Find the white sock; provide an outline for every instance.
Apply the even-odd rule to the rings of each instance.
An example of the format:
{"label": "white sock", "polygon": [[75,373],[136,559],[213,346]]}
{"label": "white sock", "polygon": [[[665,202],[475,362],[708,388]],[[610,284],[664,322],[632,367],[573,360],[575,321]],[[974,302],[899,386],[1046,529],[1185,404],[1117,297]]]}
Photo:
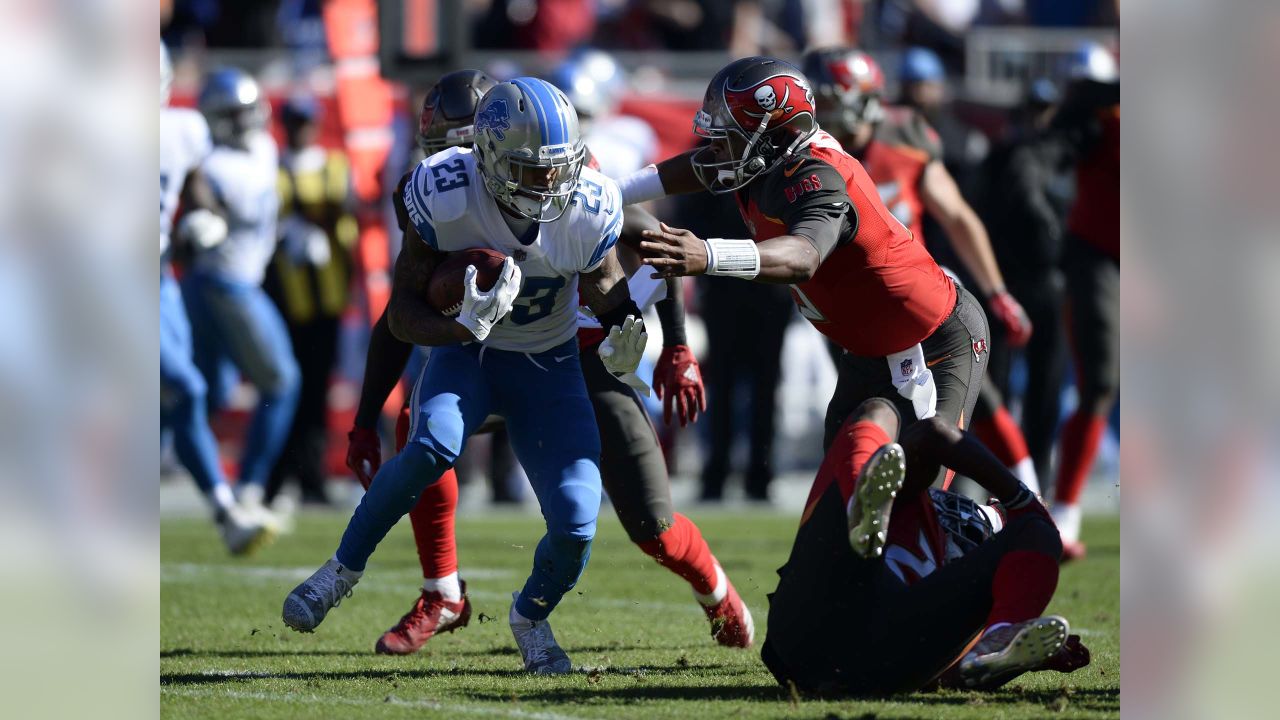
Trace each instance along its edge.
{"label": "white sock", "polygon": [[448,602],[459,602],[462,598],[462,593],[459,575],[457,570],[441,578],[424,578],[422,588],[428,592],[437,592]]}
{"label": "white sock", "polygon": [[214,506],[216,511],[227,511],[237,503],[233,492],[230,486],[224,482],[214,486],[209,496],[210,501]]}
{"label": "white sock", "polygon": [[694,594],[698,602],[706,606],[713,606],[721,602],[727,596],[728,586],[727,576],[717,562],[715,565],[716,573],[716,583],[711,593],[706,595],[695,592]]}
{"label": "white sock", "polygon": [[994,532],[998,532],[1003,529],[1004,523],[1003,516],[993,507],[989,505],[979,505],[979,508],[987,518],[991,524]]}
{"label": "white sock", "polygon": [[1038,496],[1041,492],[1040,486],[1034,463],[1031,457],[1027,456],[1010,468],[1011,472],[1032,492]]}
{"label": "white sock", "polygon": [[1060,532],[1062,539],[1067,542],[1078,542],[1080,533],[1082,514],[1079,504],[1055,503],[1050,512],[1052,517]]}

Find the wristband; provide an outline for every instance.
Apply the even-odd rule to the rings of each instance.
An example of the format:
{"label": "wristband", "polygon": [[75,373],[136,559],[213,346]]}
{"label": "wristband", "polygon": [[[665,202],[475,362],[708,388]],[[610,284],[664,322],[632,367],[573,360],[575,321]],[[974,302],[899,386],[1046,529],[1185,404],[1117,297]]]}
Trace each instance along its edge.
{"label": "wristband", "polygon": [[748,239],[729,239],[712,238],[705,240],[708,258],[706,274],[710,275],[727,276],[749,279],[755,278],[760,270],[760,256],[755,241]]}
{"label": "wristband", "polygon": [[663,198],[667,194],[662,184],[656,165],[651,164],[617,181],[624,205],[630,205]]}

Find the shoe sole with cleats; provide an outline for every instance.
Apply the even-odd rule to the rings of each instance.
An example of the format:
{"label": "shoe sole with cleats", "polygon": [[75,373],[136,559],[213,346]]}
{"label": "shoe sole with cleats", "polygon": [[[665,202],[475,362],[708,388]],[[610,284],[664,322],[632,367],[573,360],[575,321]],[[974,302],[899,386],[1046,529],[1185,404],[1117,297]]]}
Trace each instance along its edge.
{"label": "shoe sole with cleats", "polygon": [[866,463],[859,474],[858,485],[849,515],[849,542],[855,554],[867,559],[881,557],[887,538],[888,522],[894,499],[902,486],[905,474],[905,454],[901,446],[896,443],[890,443],[877,450]]}
{"label": "shoe sole with cleats", "polygon": [[970,687],[1003,683],[1016,676],[1035,669],[1059,651],[1066,641],[1070,630],[1068,620],[1059,616],[1046,616],[1027,623],[1014,637],[1006,647],[995,653],[967,657],[961,661],[960,671],[966,685]]}

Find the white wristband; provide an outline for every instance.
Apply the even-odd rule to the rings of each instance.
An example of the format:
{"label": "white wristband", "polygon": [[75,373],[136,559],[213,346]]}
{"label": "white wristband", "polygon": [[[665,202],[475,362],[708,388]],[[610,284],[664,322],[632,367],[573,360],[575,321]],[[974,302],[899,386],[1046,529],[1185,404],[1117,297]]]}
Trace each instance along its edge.
{"label": "white wristband", "polygon": [[659,199],[666,196],[656,165],[651,164],[617,181],[624,206]]}
{"label": "white wristband", "polygon": [[756,243],[749,239],[729,239],[711,238],[705,240],[708,257],[707,275],[729,276],[750,279],[756,278],[760,270],[760,257]]}

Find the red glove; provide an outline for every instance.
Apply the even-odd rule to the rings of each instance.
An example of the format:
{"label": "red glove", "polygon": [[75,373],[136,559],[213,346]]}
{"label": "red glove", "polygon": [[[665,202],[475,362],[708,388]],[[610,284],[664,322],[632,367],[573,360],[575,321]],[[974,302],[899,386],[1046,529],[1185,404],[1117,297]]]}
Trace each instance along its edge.
{"label": "red glove", "polygon": [[706,394],[697,359],[687,345],[673,345],[663,349],[654,371],[653,384],[658,399],[663,401],[664,421],[670,425],[673,405],[677,408],[681,427],[696,421],[699,413],[705,412]]}
{"label": "red glove", "polygon": [[1007,341],[1011,347],[1021,347],[1026,345],[1032,334],[1032,324],[1022,306],[1005,290],[1000,290],[989,298],[988,305],[995,319],[999,321],[1005,330]]}
{"label": "red glove", "polygon": [[380,466],[381,462],[381,441],[376,431],[371,428],[354,427],[348,434],[349,442],[346,459],[346,466],[352,470],[363,487],[367,490]]}
{"label": "red glove", "polygon": [[1091,654],[1088,648],[1082,643],[1079,635],[1071,634],[1060,650],[1043,662],[1036,670],[1053,670],[1063,673],[1070,673],[1089,665],[1091,661]]}

